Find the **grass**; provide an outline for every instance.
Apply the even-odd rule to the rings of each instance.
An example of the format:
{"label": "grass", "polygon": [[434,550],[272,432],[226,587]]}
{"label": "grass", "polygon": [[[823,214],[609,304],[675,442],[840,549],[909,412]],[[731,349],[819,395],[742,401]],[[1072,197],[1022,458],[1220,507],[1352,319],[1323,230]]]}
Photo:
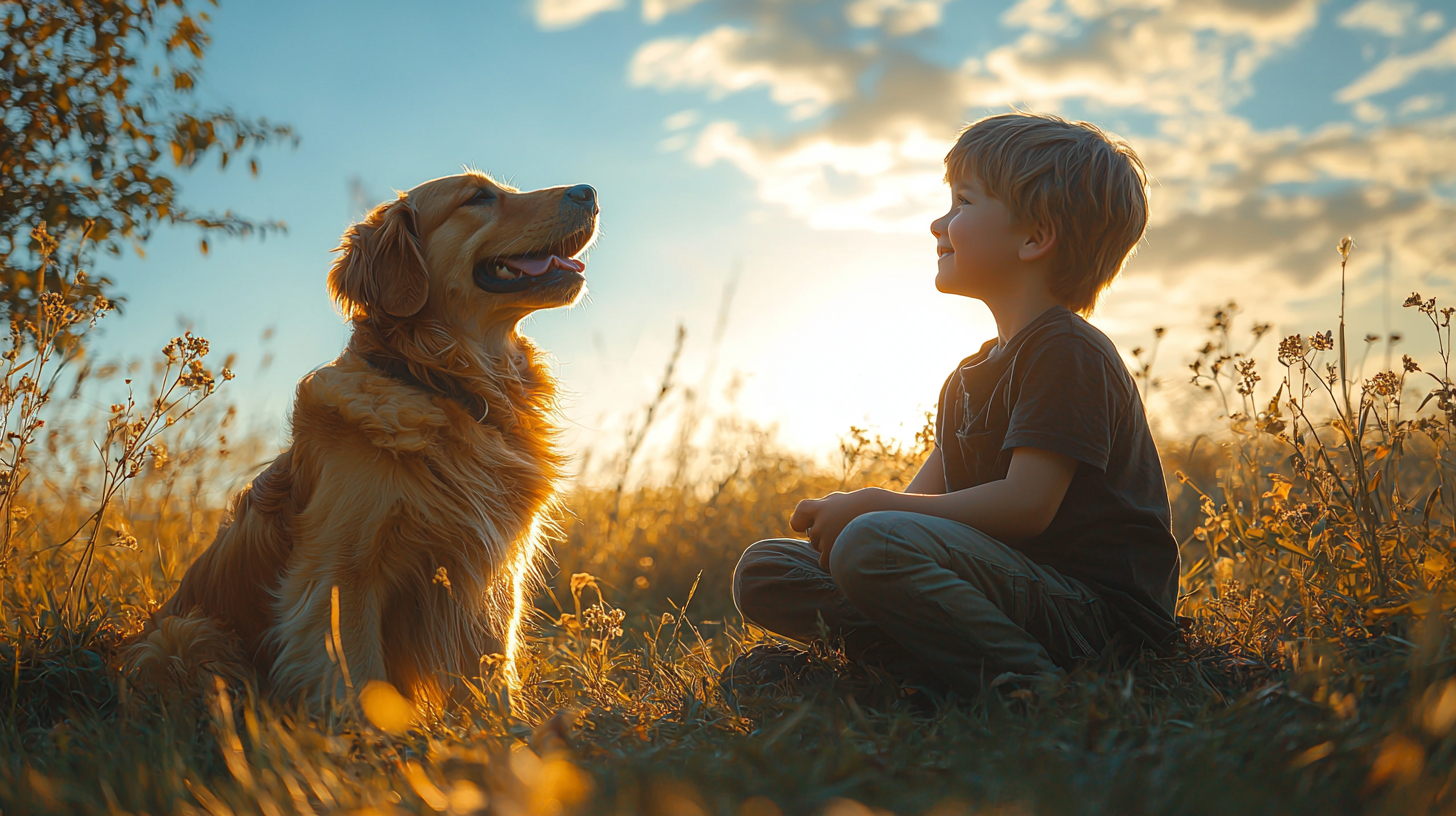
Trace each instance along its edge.
{"label": "grass", "polygon": [[[673,365],[617,458],[597,468],[611,478],[573,489],[556,578],[540,596],[517,693],[505,689],[499,664],[487,660],[471,703],[447,712],[412,712],[386,689],[371,688],[324,717],[309,717],[240,688],[212,687],[189,699],[147,699],[131,692],[116,669],[118,645],[166,595],[221,519],[219,491],[267,453],[237,437],[232,411],[216,404],[202,346],[159,366],[147,396],[93,416],[34,376],[28,390],[19,381],[48,346],[73,372],[85,364],[43,327],[20,327],[5,390],[9,439],[0,456],[7,479],[8,558],[0,585],[0,811],[6,813],[314,813],[687,814],[1230,813],[1400,813],[1456,810],[1456,672],[1451,637],[1456,500],[1450,439],[1456,404],[1448,375],[1451,312],[1415,295],[1409,303],[1441,338],[1431,374],[1412,360],[1399,371],[1351,382],[1343,327],[1264,350],[1267,326],[1238,332],[1233,307],[1217,311],[1184,390],[1156,380],[1151,345],[1133,368],[1150,401],[1195,395],[1222,417],[1204,435],[1162,444],[1185,570],[1180,612],[1191,620],[1176,654],[1107,658],[1079,668],[1059,694],[983,696],[936,705],[851,679],[725,698],[716,673],[763,633],[744,627],[733,611],[727,578],[746,544],[782,533],[797,500],[867,484],[903,486],[931,448],[929,431],[902,445],[851,428],[833,464],[813,464],[742,420],[722,417],[700,446],[691,428],[680,429],[667,478],[633,480],[645,435],[672,414]],[[172,382],[181,402],[156,402]],[[706,413],[693,403],[682,422]]]}

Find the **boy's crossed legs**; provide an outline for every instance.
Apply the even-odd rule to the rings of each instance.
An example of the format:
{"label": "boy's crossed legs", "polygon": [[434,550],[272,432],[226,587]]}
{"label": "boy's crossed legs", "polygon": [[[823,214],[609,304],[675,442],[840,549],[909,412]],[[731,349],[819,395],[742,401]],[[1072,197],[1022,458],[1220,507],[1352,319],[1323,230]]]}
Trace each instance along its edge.
{"label": "boy's crossed legs", "polygon": [[1058,674],[1076,661],[1096,657],[1108,642],[1107,607],[1084,584],[1031,561],[1018,551],[966,525],[932,516],[900,512],[875,512],[859,516],[844,528],[831,551],[829,573],[820,568],[818,555],[805,541],[773,538],[749,546],[734,572],[734,600],[745,619],[772,632],[806,643],[819,638],[821,617],[831,637],[842,637],[848,658],[879,663],[901,679],[925,680],[927,673],[954,691],[970,696],[1003,672],[1027,675]]}

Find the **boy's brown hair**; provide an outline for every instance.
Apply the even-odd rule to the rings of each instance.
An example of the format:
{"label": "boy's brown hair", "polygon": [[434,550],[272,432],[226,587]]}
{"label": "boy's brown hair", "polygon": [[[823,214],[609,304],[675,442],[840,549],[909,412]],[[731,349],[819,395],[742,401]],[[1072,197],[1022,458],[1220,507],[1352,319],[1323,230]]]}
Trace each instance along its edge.
{"label": "boy's brown hair", "polygon": [[1018,226],[1036,222],[1052,226],[1057,237],[1056,266],[1050,284],[1053,296],[1068,308],[1084,316],[1091,313],[1100,294],[1120,272],[1144,234],[1148,220],[1147,172],[1128,142],[1087,122],[1070,122],[1054,115],[1019,111],[985,117],[965,127],[945,159],[947,183],[974,177],[987,193],[1003,203]]}

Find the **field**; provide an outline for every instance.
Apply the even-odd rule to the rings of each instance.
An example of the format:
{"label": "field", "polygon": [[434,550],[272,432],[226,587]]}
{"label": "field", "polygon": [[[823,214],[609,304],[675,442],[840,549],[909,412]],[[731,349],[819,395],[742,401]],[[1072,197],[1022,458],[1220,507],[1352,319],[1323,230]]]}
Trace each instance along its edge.
{"label": "field", "polygon": [[[15,334],[5,380],[0,595],[0,813],[447,813],[716,815],[1042,813],[1400,813],[1456,810],[1456,671],[1451,633],[1456,596],[1456,497],[1451,443],[1450,310],[1414,294],[1406,305],[1439,336],[1439,355],[1367,377],[1357,376],[1343,321],[1326,333],[1280,339],[1220,308],[1191,372],[1174,362],[1152,367],[1156,346],[1135,352],[1134,372],[1150,400],[1176,397],[1206,407],[1211,427],[1194,438],[1160,440],[1185,568],[1181,613],[1191,619],[1176,654],[1109,657],[1078,669],[1063,689],[934,701],[857,676],[724,696],[717,672],[764,633],[744,628],[727,585],[736,556],[751,541],[783,534],[796,501],[859,485],[903,486],[930,448],[929,432],[904,445],[852,428],[831,460],[817,463],[780,447],[769,432],[683,399],[670,371],[621,452],[596,457],[597,479],[570,489],[552,581],[536,598],[536,624],[521,660],[522,688],[507,690],[500,660],[484,659],[475,702],[455,711],[414,712],[386,688],[372,687],[314,720],[222,683],[164,700],[134,692],[118,671],[118,646],[172,587],[223,517],[219,489],[274,453],[239,429],[223,371],[198,338],[179,338],[150,373],[90,369],[70,339],[105,312],[106,303],[61,294]],[[122,376],[138,396],[95,413],[67,395],[88,388],[118,389]],[[647,466],[640,438],[677,422],[676,442]],[[831,670],[843,660],[830,648],[817,657]]]}

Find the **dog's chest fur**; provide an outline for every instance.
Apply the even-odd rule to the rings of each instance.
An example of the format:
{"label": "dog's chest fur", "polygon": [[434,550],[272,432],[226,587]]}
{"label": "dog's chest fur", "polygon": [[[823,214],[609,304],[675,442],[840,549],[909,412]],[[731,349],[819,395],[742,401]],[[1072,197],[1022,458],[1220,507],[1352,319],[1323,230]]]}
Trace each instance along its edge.
{"label": "dog's chest fur", "polygon": [[318,621],[319,594],[339,585],[344,598],[361,603],[366,628],[377,627],[390,679],[403,688],[427,686],[431,675],[472,671],[481,654],[496,649],[499,618],[510,612],[491,600],[506,597],[513,562],[539,514],[550,511],[561,466],[545,411],[528,411],[480,422],[454,401],[399,382],[347,355],[300,382],[293,420],[295,445],[291,452],[294,485],[307,484],[309,496],[292,516],[290,535],[294,545],[279,580],[269,641],[276,656],[273,682],[287,690],[292,683],[287,668],[310,663],[292,652],[311,643]]}
{"label": "dog's chest fur", "polygon": [[390,514],[397,522],[393,541],[381,541],[389,552],[356,548],[350,555],[362,569],[370,558],[434,561],[428,566],[471,572],[492,573],[505,568],[509,551],[554,495],[559,466],[549,429],[522,427],[507,430],[489,420],[482,423],[448,398],[428,395],[353,361],[342,362],[313,374],[301,384],[294,419],[295,437],[319,448],[314,456],[296,446],[295,454],[336,470],[327,481],[346,484],[366,479],[374,483],[359,486],[375,505],[365,512]]}

